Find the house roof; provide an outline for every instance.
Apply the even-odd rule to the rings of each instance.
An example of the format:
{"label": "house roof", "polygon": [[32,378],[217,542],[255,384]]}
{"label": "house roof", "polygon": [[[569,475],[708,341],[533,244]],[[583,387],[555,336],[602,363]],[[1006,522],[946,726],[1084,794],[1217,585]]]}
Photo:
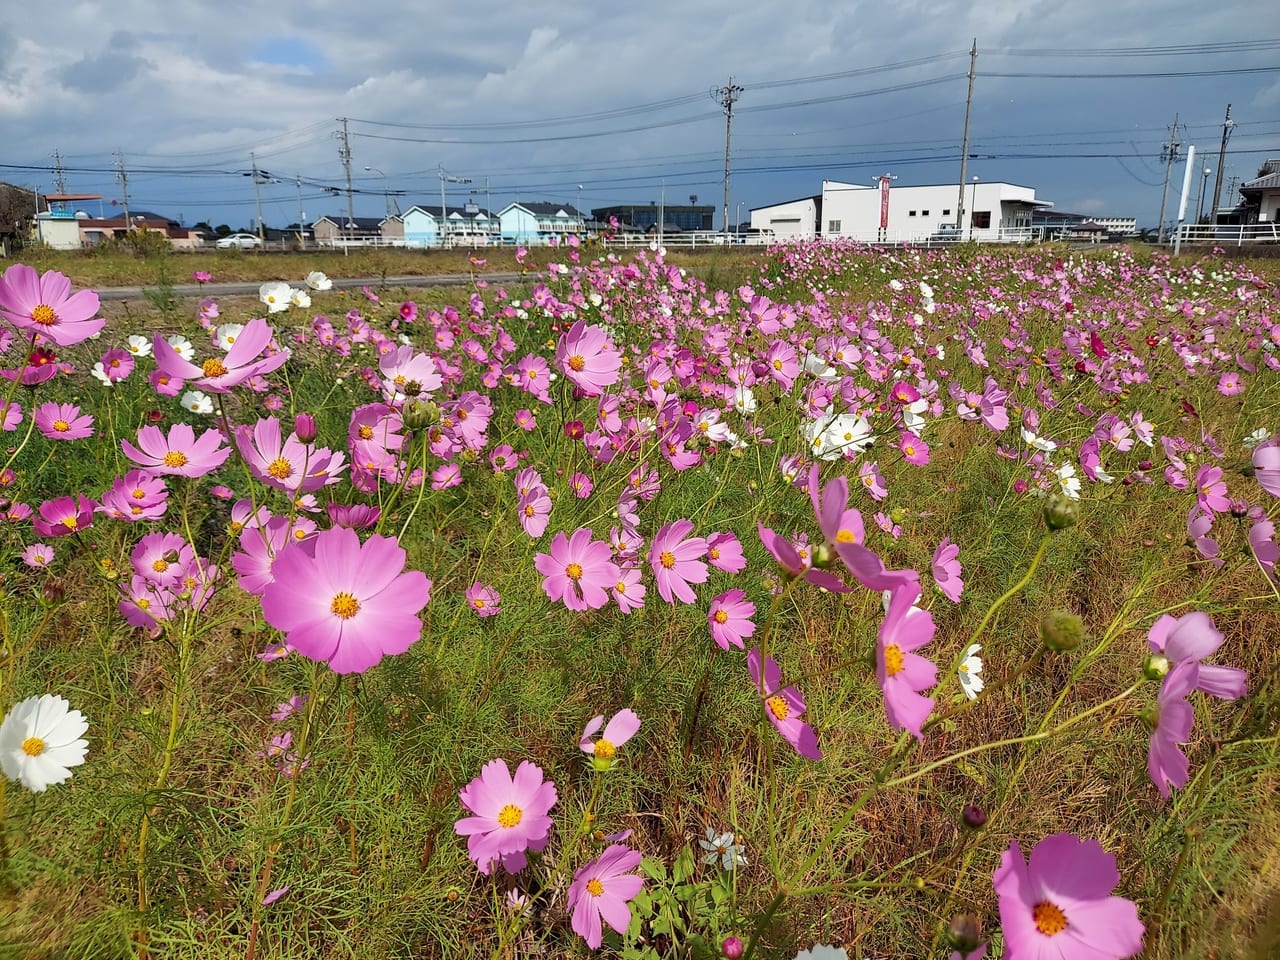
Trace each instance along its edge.
{"label": "house roof", "polygon": [[1239,187],[1241,192],[1253,192],[1276,189],[1280,188],[1280,170],[1252,180],[1245,183]]}
{"label": "house roof", "polygon": [[562,211],[571,217],[583,218],[584,214],[570,204],[559,204],[548,202],[518,202],[510,205],[507,209],[518,206],[533,214],[540,216],[553,216]]}
{"label": "house roof", "polygon": [[753,212],[805,201],[814,201],[820,203],[822,199],[822,194],[798,197],[793,199],[781,201],[758,207],[750,207],[749,210]]}
{"label": "house roof", "polygon": [[336,225],[340,228],[345,228],[348,223],[357,230],[378,231],[385,218],[375,217],[359,217],[349,218],[339,215],[322,217],[315,221],[314,225],[326,220]]}
{"label": "house roof", "polygon": [[[473,219],[483,216],[487,219],[492,219],[495,215],[490,211],[480,208],[469,210],[465,207],[445,205],[445,216],[449,218],[460,217],[466,219]],[[416,209],[420,210],[434,218],[439,218],[441,208],[439,204],[433,204],[415,204],[410,207],[399,217],[403,219],[411,210]]]}

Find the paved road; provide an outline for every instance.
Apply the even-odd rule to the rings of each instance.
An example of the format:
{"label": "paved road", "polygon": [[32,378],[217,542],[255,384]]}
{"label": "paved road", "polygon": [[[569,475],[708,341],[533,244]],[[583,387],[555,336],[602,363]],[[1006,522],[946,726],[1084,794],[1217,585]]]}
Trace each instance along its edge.
{"label": "paved road", "polygon": [[[334,289],[358,289],[366,285],[376,289],[383,287],[416,287],[423,288],[472,284],[478,277],[490,283],[513,283],[523,279],[521,274],[508,272],[481,274],[447,274],[399,276],[332,279]],[[179,284],[172,287],[175,295],[187,297],[257,295],[261,282],[238,283]],[[95,288],[102,301],[120,301],[142,299],[144,289],[156,289],[153,287],[130,286],[126,287]],[[299,281],[295,286],[303,287]]]}

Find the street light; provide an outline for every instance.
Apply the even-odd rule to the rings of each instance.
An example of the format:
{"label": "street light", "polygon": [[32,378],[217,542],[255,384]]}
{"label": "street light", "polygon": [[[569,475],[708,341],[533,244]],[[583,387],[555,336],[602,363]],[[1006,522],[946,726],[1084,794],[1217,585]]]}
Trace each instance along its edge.
{"label": "street light", "polygon": [[970,215],[970,225],[969,238],[972,242],[974,235],[974,221],[976,210],[976,189],[980,178],[977,176],[972,177],[973,189],[971,194]]}
{"label": "street light", "polygon": [[364,166],[365,172],[374,172],[380,175],[384,181],[384,195],[386,215],[389,219],[394,213],[398,213],[398,208],[393,211],[391,192],[387,176],[381,169],[371,166]]}
{"label": "street light", "polygon": [[464,178],[447,175],[442,163],[438,165],[438,174],[440,181],[441,210],[439,227],[440,233],[440,241],[442,249],[446,246],[447,236],[446,232],[447,226],[447,219],[445,195],[445,183],[472,184],[472,178]]}
{"label": "street light", "polygon": [[1203,167],[1202,177],[1202,181],[1197,204],[1197,213],[1196,222],[1197,226],[1201,223],[1202,215],[1203,201],[1207,183],[1207,178],[1213,172],[1207,165]]}

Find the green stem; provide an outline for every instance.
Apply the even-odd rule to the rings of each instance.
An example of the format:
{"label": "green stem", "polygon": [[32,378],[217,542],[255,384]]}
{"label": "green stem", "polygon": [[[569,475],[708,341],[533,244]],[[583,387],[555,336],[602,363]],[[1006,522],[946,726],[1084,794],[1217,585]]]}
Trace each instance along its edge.
{"label": "green stem", "polygon": [[1039,547],[1023,577],[1000,597],[992,605],[987,611],[979,625],[970,638],[970,645],[977,641],[996,613],[1006,602],[1019,592],[1029,583],[1045,554],[1052,537],[1051,533],[1045,535],[1042,539]]}

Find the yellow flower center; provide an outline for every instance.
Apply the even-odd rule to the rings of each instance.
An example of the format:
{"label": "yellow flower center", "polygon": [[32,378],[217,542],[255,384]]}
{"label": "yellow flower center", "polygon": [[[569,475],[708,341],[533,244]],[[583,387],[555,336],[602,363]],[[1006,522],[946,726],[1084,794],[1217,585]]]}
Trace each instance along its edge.
{"label": "yellow flower center", "polygon": [[225,375],[228,371],[224,363],[219,358],[208,358],[202,365],[202,370],[205,377],[216,377]]}
{"label": "yellow flower center", "polygon": [[485,608],[486,604],[484,600],[480,598],[475,598],[472,602],[473,607],[478,610],[481,610]]}
{"label": "yellow flower center", "polygon": [[886,675],[890,677],[894,676],[904,669],[904,655],[900,647],[895,644],[888,644],[884,650],[884,658]]}
{"label": "yellow flower center", "polygon": [[499,812],[497,816],[497,821],[500,826],[506,828],[511,828],[516,826],[523,820],[523,811],[519,807],[512,804],[506,804]]}
{"label": "yellow flower center", "polygon": [[587,882],[586,889],[594,898],[600,896],[604,891],[603,884],[597,879],[593,879]]}
{"label": "yellow flower center", "polygon": [[53,422],[52,427],[55,432],[65,432],[70,429],[70,425],[66,420],[60,419]]}
{"label": "yellow flower center", "polygon": [[616,753],[616,748],[614,744],[604,738],[596,741],[593,747],[593,752],[594,756],[604,759],[612,758]]}
{"label": "yellow flower center", "polygon": [[342,619],[350,619],[359,611],[360,605],[354,596],[346,592],[342,592],[335,596],[331,604],[331,613]]}
{"label": "yellow flower center", "polygon": [[362,425],[359,429],[358,433],[362,440],[369,440],[373,437],[374,433],[373,429],[366,425]]}
{"label": "yellow flower center", "polygon": [[721,554],[720,548],[717,547],[713,547],[709,549],[708,555],[711,560],[716,560],[720,558]]}
{"label": "yellow flower center", "polygon": [[164,465],[171,468],[180,468],[185,466],[189,461],[187,456],[183,453],[179,451],[169,451],[164,455],[163,460]]}
{"label": "yellow flower center", "polygon": [[616,585],[615,589],[617,593],[625,595],[626,591],[626,583],[620,580]]}
{"label": "yellow flower center", "polygon": [[907,445],[903,448],[904,454],[908,457],[912,457],[916,455],[915,447],[911,445]]}
{"label": "yellow flower center", "polygon": [[1033,918],[1036,929],[1045,936],[1052,936],[1062,932],[1068,927],[1068,921],[1063,911],[1056,905],[1048,901],[1042,901],[1033,907]]}
{"label": "yellow flower center", "polygon": [[722,624],[726,623],[729,618],[727,613],[722,609],[720,609],[715,611],[713,618],[717,623]]}
{"label": "yellow flower center", "polygon": [[838,543],[855,543],[856,539],[852,530],[844,528],[840,528],[837,532],[834,539]]}
{"label": "yellow flower center", "polygon": [[789,712],[789,706],[786,700],[780,696],[771,696],[766,702],[767,709],[779,721],[785,720],[788,716]]}
{"label": "yellow flower center", "polygon": [[64,526],[73,531],[78,529],[78,519],[74,516],[70,516],[65,518],[61,521]]}
{"label": "yellow flower center", "polygon": [[162,573],[166,571],[169,564],[164,558],[157,558],[152,565],[154,571],[158,573]]}
{"label": "yellow flower center", "polygon": [[279,480],[283,480],[287,478],[291,475],[293,469],[291,463],[287,459],[280,457],[271,462],[267,468],[267,472],[270,476]]}
{"label": "yellow flower center", "polygon": [[781,360],[775,359],[773,362],[774,369],[780,372],[783,368],[783,364]]}
{"label": "yellow flower center", "polygon": [[584,369],[585,365],[585,361],[583,357],[579,355],[572,355],[568,361],[568,365],[573,371],[578,372]]}
{"label": "yellow flower center", "polygon": [[146,495],[145,491],[140,488],[136,488],[130,492],[133,499],[144,499]]}
{"label": "yellow flower center", "polygon": [[670,551],[665,551],[661,553],[659,560],[661,565],[665,569],[671,569],[675,566],[676,560],[674,554]]}
{"label": "yellow flower center", "polygon": [[144,611],[148,610],[151,604],[148,598],[142,597],[134,599],[135,605]]}
{"label": "yellow flower center", "polygon": [[580,579],[583,574],[583,569],[581,565],[575,562],[572,562],[567,565],[565,572],[567,577],[575,581]]}
{"label": "yellow flower center", "polygon": [[39,304],[32,310],[31,317],[34,322],[42,326],[51,326],[58,322],[58,316],[55,310],[51,307],[45,304]]}
{"label": "yellow flower center", "polygon": [[524,513],[526,517],[533,517],[535,514],[535,508],[530,504],[525,506]]}
{"label": "yellow flower center", "polygon": [[34,757],[42,754],[45,748],[45,743],[42,739],[33,736],[25,739],[22,745],[22,749],[26,755]]}

